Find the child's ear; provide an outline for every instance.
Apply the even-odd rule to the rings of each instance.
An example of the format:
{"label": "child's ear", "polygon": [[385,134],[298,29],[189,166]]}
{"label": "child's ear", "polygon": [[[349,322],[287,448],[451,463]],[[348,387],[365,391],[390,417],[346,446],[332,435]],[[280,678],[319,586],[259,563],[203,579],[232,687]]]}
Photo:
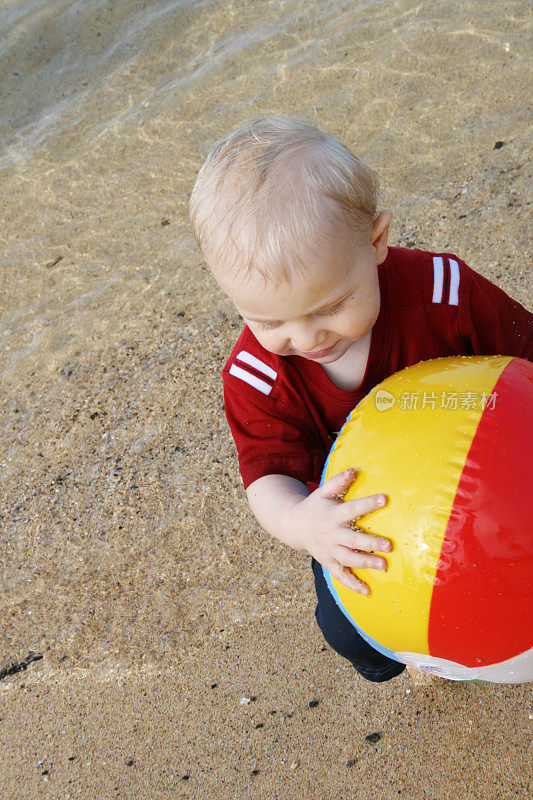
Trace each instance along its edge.
{"label": "child's ear", "polygon": [[373,222],[372,237],[372,244],[376,252],[377,264],[381,264],[386,259],[388,250],[387,244],[388,240],[389,228],[392,217],[392,212],[389,210],[383,210]]}

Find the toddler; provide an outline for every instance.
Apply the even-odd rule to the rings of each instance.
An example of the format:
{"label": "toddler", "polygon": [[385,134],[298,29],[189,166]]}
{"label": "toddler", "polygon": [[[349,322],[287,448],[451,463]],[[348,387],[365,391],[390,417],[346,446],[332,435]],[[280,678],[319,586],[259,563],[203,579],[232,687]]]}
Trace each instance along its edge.
{"label": "toddler", "polygon": [[305,122],[282,116],[269,116],[246,122],[215,145],[198,174],[190,202],[191,224],[200,249],[218,284],[233,302],[246,324],[223,371],[225,411],[237,448],[240,469],[250,506],[261,525],[271,534],[291,547],[311,554],[317,597],[316,618],[327,642],[370,681],[386,681],[401,673],[405,666],[375,651],[346,619],[326,586],[322,565],[347,588],[368,596],[371,591],[357,571],[363,569],[386,570],[391,541],[361,531],[354,521],[387,503],[382,494],[339,502],[357,474],[352,468],[319,486],[321,472],[332,443],[351,410],[378,383],[399,370],[422,360],[451,355],[507,355],[533,359],[533,315],[454,255],[387,246],[392,211],[377,209],[377,176],[337,140]]}

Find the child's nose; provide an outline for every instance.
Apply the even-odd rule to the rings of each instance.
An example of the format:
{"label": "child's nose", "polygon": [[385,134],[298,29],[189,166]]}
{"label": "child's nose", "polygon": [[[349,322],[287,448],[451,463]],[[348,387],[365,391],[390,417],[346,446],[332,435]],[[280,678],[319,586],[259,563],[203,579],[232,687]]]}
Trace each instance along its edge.
{"label": "child's nose", "polygon": [[311,352],[319,347],[324,338],[322,332],[318,329],[311,326],[297,326],[292,333],[292,345],[294,348],[303,352]]}

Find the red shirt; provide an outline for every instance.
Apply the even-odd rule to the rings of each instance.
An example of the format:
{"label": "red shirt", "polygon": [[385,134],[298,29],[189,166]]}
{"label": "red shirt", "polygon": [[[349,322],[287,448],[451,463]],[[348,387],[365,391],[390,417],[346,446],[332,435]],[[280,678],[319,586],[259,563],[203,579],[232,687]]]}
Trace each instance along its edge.
{"label": "red shirt", "polygon": [[240,469],[245,488],[260,477],[269,474],[284,474],[298,479],[314,489],[319,483],[323,466],[335,436],[354,407],[377,384],[393,373],[423,360],[452,355],[504,355],[522,357],[533,361],[533,315],[489,281],[452,254],[389,247],[387,258],[378,268],[381,304],[378,318],[372,330],[369,356],[363,381],[357,389],[345,391],[336,387],[318,363],[298,356],[283,357],[265,350],[246,326],[242,332],[223,370],[225,411],[237,448]]}

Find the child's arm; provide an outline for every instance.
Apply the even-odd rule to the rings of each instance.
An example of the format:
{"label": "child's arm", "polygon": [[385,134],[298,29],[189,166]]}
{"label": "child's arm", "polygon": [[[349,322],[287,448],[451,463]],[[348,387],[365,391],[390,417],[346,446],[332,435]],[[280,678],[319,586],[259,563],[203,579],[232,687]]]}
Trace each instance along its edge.
{"label": "child's arm", "polygon": [[519,303],[510,297],[501,289],[483,276],[477,273],[458,258],[460,266],[460,297],[458,322],[460,334],[470,342],[473,354],[478,355],[504,355],[524,358],[533,361],[533,315]]}
{"label": "child's arm", "polygon": [[369,595],[370,591],[365,583],[354,576],[349,567],[357,569],[370,568],[386,571],[388,562],[383,558],[372,555],[373,551],[390,552],[393,544],[388,540],[352,529],[349,524],[353,520],[379,508],[386,504],[385,495],[378,495],[341,502],[337,499],[346,492],[356,475],[356,469],[350,469],[331,478],[311,494],[303,483],[292,477],[278,474],[266,475],[253,482],[246,490],[251,509],[262,526],[273,536],[297,550],[308,552],[345,586],[359,593]]}

